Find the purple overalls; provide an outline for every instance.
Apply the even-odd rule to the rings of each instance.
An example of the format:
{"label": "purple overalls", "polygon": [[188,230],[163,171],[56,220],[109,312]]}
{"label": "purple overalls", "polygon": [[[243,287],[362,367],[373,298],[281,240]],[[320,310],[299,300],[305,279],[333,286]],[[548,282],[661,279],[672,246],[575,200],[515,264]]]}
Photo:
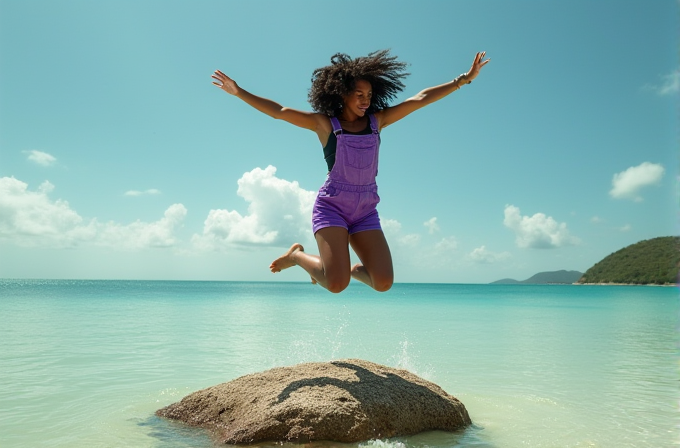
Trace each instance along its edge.
{"label": "purple overalls", "polygon": [[319,190],[312,213],[312,222],[314,235],[319,230],[326,227],[344,227],[351,234],[367,230],[381,229],[376,206],[380,200],[377,191],[376,179],[378,166],[378,156],[380,140],[377,121],[374,115],[370,113],[369,117],[372,133],[364,135],[352,135],[344,132],[337,118],[330,118],[337,141],[335,161],[326,181]]}

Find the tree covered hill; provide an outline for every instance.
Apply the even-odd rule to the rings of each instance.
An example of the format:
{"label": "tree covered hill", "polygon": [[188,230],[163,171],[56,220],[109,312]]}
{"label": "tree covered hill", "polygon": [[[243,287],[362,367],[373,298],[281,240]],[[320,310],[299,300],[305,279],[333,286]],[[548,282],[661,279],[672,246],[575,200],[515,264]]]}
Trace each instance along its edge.
{"label": "tree covered hill", "polygon": [[586,271],[578,283],[610,283],[633,284],[669,284],[677,282],[680,260],[680,237],[661,237],[639,242],[622,249],[609,255]]}

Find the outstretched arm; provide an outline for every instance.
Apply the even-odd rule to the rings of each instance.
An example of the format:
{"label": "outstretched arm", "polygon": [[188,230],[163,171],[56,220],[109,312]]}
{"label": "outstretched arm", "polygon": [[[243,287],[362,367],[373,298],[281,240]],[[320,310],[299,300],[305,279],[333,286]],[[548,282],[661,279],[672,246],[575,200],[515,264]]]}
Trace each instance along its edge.
{"label": "outstretched arm", "polygon": [[483,60],[487,52],[481,52],[476,54],[470,70],[449,82],[438,86],[428,88],[420,92],[416,95],[395,106],[386,108],[376,114],[381,129],[398,121],[413,112],[423,107],[441,99],[458,89],[463,85],[471,83],[478,75],[482,67],[488,63],[491,59]]}
{"label": "outstretched arm", "polygon": [[276,119],[280,119],[288,122],[294,125],[317,132],[318,135],[320,126],[323,127],[324,119],[329,120],[322,115],[317,113],[301,111],[285,107],[271,100],[254,95],[238,86],[236,82],[219,70],[216,70],[212,76],[214,85],[226,92],[239,98],[257,110]]}

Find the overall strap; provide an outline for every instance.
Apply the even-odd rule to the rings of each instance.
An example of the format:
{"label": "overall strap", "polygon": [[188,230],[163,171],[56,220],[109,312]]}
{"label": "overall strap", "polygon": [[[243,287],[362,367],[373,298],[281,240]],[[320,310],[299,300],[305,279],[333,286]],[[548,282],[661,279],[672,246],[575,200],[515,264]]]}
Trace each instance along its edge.
{"label": "overall strap", "polygon": [[330,117],[330,120],[333,128],[333,132],[336,136],[342,133],[342,128],[339,121],[336,117]]}
{"label": "overall strap", "polygon": [[379,132],[378,127],[378,123],[377,119],[374,114],[369,114],[369,116],[370,126],[374,134],[378,134]]}

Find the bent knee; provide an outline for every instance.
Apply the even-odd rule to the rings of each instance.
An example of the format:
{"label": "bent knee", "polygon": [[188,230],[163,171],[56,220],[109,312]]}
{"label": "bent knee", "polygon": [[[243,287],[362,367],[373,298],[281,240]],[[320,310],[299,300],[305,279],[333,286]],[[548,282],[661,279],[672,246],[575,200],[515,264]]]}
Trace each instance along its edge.
{"label": "bent knee", "polygon": [[342,280],[340,281],[332,281],[327,283],[326,288],[329,292],[334,293],[339,293],[343,291],[348,287],[349,281],[346,281]]}
{"label": "bent knee", "polygon": [[393,283],[393,279],[389,278],[387,279],[381,279],[376,281],[375,279],[373,282],[373,286],[376,291],[381,292],[385,292],[392,288]]}

